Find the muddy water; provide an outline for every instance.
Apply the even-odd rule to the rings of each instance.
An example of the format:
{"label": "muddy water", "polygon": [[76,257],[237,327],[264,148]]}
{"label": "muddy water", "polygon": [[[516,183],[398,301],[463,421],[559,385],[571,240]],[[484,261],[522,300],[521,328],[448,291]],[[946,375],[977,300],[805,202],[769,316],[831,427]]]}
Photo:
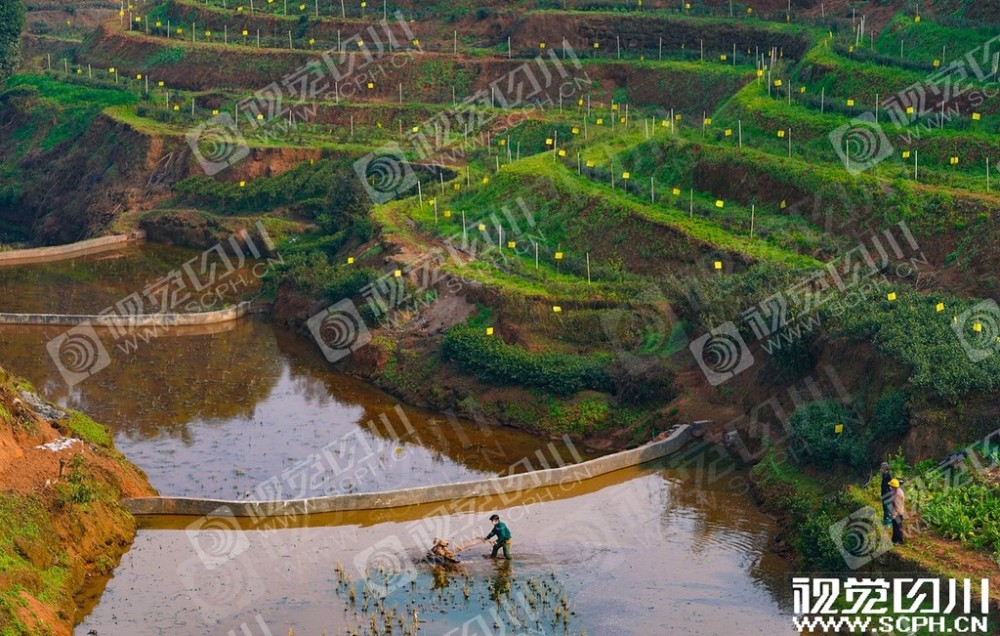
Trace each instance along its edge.
{"label": "muddy water", "polygon": [[[141,297],[144,312],[167,311],[185,313],[215,310],[256,293],[259,288],[259,276],[255,275],[254,262],[228,245],[223,254],[216,250],[204,252],[156,244],[126,246],[121,249],[65,261],[24,266],[0,266],[0,313],[57,313],[72,314],[99,313],[122,301],[128,306]],[[170,290],[164,303],[160,290]],[[258,275],[264,271],[265,263],[255,268]],[[161,284],[165,276],[170,284]]]}
{"label": "muddy water", "polygon": [[[244,319],[217,333],[184,332],[151,339],[129,353],[108,334],[103,335],[111,363],[73,387],[68,387],[45,345],[65,328],[0,327],[0,354],[7,369],[24,377],[50,399],[85,412],[113,429],[116,446],[145,472],[160,494],[236,499],[285,499],[336,493],[363,492],[478,478],[526,467],[517,461],[528,456],[541,468],[536,451],[549,443],[519,432],[503,430],[409,407],[357,380],[333,371],[305,338],[254,319]],[[549,464],[589,457],[582,449],[567,449],[559,455],[543,454]]]}
{"label": "muddy water", "polygon": [[[789,634],[787,566],[767,550],[774,524],[751,505],[741,473],[719,474],[717,463],[703,461],[699,451],[694,461],[672,459],[579,483],[490,500],[474,500],[388,511],[273,520],[145,518],[134,545],[108,583],[96,581],[76,634],[256,635],[370,633],[371,621],[396,625],[392,633],[454,634],[662,634]],[[45,345],[65,328],[0,327],[0,362],[53,400],[83,410],[112,427],[117,445],[164,494],[240,498],[294,497],[331,492],[367,491],[459,480],[587,457],[579,449],[403,406],[367,385],[334,372],[307,340],[253,319],[204,330],[169,331],[130,339],[103,330],[97,333],[106,354],[88,377],[67,379]],[[49,266],[48,273],[0,271],[0,311],[99,311],[197,255],[180,250],[144,259],[148,247],[129,257]],[[460,543],[488,532],[488,512],[503,513],[514,533],[514,561],[498,565],[482,558],[483,544],[466,550],[460,569],[446,572],[418,562],[435,535]],[[713,466],[712,483],[691,466]]]}
{"label": "muddy water", "polygon": [[[82,411],[112,428],[118,449],[145,471],[160,494],[236,499],[286,499],[328,494],[370,491],[470,479],[533,467],[519,462],[547,444],[531,436],[404,406],[360,381],[332,371],[310,341],[252,318],[235,322],[199,328],[145,328],[123,334],[111,329],[97,329],[91,363],[67,376],[65,360],[51,356],[47,344],[68,330],[64,327],[0,327],[0,360],[7,369],[29,380],[46,398]],[[256,292],[258,285],[233,281],[255,281],[258,268],[248,260],[240,264],[229,249],[228,261],[213,251],[202,268],[202,252],[147,244],[112,253],[44,265],[0,269],[0,312],[99,312],[172,273],[180,273],[179,292],[196,296],[196,286],[212,292],[211,299],[241,300]],[[571,462],[590,455],[572,448],[564,457],[545,460]]]}
{"label": "muddy water", "polygon": [[[692,469],[678,470],[665,460],[598,478],[492,501],[483,499],[373,513],[337,514],[294,520],[234,523],[230,520],[146,519],[131,552],[126,555],[98,606],[75,633],[184,634],[316,634],[369,633],[372,617],[382,627],[392,611],[396,634],[409,633],[415,609],[421,634],[792,634],[785,563],[766,550],[774,525],[751,505],[740,473],[706,485]],[[496,509],[506,518],[513,533],[513,561],[495,563],[482,557],[488,549],[480,544],[462,553],[463,563],[453,571],[436,568],[418,561],[432,536],[446,536],[457,544],[488,532],[488,514]]]}

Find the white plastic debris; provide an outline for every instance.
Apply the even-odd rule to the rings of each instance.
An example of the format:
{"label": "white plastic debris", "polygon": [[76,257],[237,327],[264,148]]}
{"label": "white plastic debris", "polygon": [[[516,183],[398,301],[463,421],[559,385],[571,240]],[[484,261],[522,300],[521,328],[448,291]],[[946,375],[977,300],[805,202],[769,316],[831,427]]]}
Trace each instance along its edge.
{"label": "white plastic debris", "polygon": [[37,449],[48,450],[55,453],[60,452],[71,447],[80,440],[76,438],[61,437],[42,445],[36,446]]}

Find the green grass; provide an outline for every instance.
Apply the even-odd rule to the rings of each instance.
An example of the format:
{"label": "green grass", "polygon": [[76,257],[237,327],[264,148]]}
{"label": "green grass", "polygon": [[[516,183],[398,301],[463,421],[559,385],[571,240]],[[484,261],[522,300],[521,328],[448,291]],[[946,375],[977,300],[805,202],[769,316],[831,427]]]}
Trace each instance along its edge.
{"label": "green grass", "polygon": [[919,23],[915,22],[912,14],[900,14],[888,23],[876,40],[876,51],[883,55],[898,58],[900,53],[900,43],[903,43],[903,57],[908,60],[914,60],[929,63],[939,59],[943,68],[952,60],[961,58],[964,54],[975,49],[997,35],[996,30],[985,26],[958,28],[934,22],[924,15]]}
{"label": "green grass", "polygon": [[122,91],[94,88],[75,83],[59,81],[47,76],[29,75],[15,75],[7,82],[7,89],[30,87],[35,89],[41,101],[51,112],[34,127],[25,129],[24,134],[33,136],[35,130],[42,129],[46,134],[39,144],[42,149],[48,151],[60,145],[82,139],[90,128],[94,120],[104,108],[136,103],[137,99],[135,95]]}
{"label": "green grass", "polygon": [[67,424],[73,434],[83,440],[105,448],[112,448],[112,438],[107,428],[95,422],[81,412],[70,410]]}
{"label": "green grass", "polygon": [[150,66],[172,65],[177,64],[183,61],[186,55],[186,49],[182,46],[174,46],[162,49],[154,55],[146,59],[145,63]]}
{"label": "green grass", "polygon": [[560,191],[566,194],[575,206],[579,206],[581,197],[593,197],[599,207],[614,210],[620,215],[632,216],[637,219],[679,231],[696,243],[701,243],[707,247],[744,255],[755,261],[765,261],[793,267],[817,266],[819,262],[815,259],[744,237],[735,236],[710,221],[691,216],[676,208],[641,203],[628,195],[603,184],[596,184],[576,174],[563,165],[552,162],[550,158],[534,157],[511,166],[508,174],[529,178],[545,177]]}
{"label": "green grass", "polygon": [[137,101],[135,96],[123,91],[107,89],[95,88],[80,84],[60,81],[48,76],[19,74],[11,77],[5,84],[5,89],[20,86],[32,86],[36,88],[43,99],[51,103],[63,106],[74,106],[89,105],[103,107],[118,105],[132,104]]}
{"label": "green grass", "polygon": [[[0,536],[0,570],[10,584],[0,591],[0,624],[6,625],[0,634],[27,634],[27,628],[14,615],[15,608],[24,604],[19,594],[23,590],[45,602],[62,603],[67,600],[69,591],[64,588],[69,573],[65,565],[42,567],[34,565],[22,551],[22,547],[31,546],[32,553],[45,554],[47,549],[44,547],[55,533],[47,511],[39,499],[32,495],[0,494],[0,524],[5,530]],[[66,554],[58,553],[60,563],[66,564]]]}

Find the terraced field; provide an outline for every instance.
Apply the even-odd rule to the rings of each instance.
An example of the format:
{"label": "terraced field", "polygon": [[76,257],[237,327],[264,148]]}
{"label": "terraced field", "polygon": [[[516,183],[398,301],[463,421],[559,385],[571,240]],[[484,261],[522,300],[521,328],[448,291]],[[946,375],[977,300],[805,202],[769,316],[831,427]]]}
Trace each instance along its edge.
{"label": "terraced field", "polygon": [[[23,70],[5,82],[0,105],[0,239],[63,242],[138,226],[157,239],[199,248],[262,221],[284,262],[267,277],[272,318],[315,338],[330,361],[415,404],[550,435],[568,434],[606,450],[646,442],[680,421],[713,419],[707,435],[753,463],[764,505],[790,521],[784,537],[804,562],[829,571],[846,567],[826,526],[863,504],[871,467],[892,455],[895,471],[917,477],[917,465],[979,440],[995,428],[1000,387],[1000,222],[999,12],[988,3],[913,1],[678,2],[668,1],[367,2],[256,0],[165,0],[94,9],[87,27],[59,18],[60,2],[29,11]],[[921,547],[896,550],[912,566],[947,572],[952,567],[925,554],[956,550],[977,573],[999,552],[993,513],[969,508],[965,518],[990,536],[959,531],[947,514],[927,515]],[[996,511],[997,490],[988,486],[989,510]],[[978,478],[993,485],[993,463]]]}

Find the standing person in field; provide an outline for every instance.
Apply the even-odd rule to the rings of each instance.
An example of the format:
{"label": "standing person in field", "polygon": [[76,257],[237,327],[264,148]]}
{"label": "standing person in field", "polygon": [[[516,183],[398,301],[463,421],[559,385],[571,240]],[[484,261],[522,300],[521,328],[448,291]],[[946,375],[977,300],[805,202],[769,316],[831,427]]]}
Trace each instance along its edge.
{"label": "standing person in field", "polygon": [[888,529],[892,524],[891,499],[893,491],[889,483],[893,479],[890,470],[890,465],[886,462],[881,463],[881,473],[882,477],[881,484],[881,495],[883,514],[883,525]]}
{"label": "standing person in field", "polygon": [[501,521],[498,514],[494,514],[490,517],[490,521],[494,523],[493,529],[484,539],[488,541],[493,537],[497,537],[493,547],[491,558],[497,558],[498,551],[502,548],[504,557],[507,561],[511,559],[509,548],[509,544],[511,539],[511,534],[507,526]]}
{"label": "standing person in field", "polygon": [[894,545],[904,545],[903,526],[903,520],[905,512],[904,503],[905,496],[898,479],[894,478],[890,480],[889,485],[893,490],[891,498],[892,524],[892,541]]}

